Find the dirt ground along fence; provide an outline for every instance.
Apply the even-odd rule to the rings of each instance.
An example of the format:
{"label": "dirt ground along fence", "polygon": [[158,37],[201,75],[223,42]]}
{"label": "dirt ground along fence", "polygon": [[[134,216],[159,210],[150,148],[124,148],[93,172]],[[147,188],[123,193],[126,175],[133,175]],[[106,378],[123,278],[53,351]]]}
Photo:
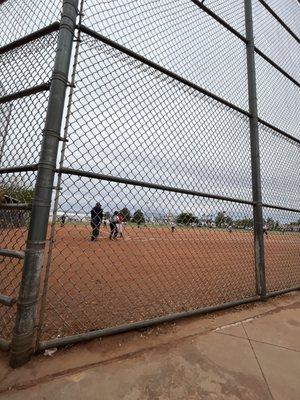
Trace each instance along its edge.
{"label": "dirt ground along fence", "polygon": [[0,51],[0,347],[11,351],[11,366],[19,366],[26,362],[35,351],[141,327],[164,321],[262,299],[300,287],[300,163],[300,88],[299,63],[300,59],[299,2],[248,0],[226,2],[218,0],[147,1],[52,0],[47,2],[7,0],[0,2],[1,41]]}

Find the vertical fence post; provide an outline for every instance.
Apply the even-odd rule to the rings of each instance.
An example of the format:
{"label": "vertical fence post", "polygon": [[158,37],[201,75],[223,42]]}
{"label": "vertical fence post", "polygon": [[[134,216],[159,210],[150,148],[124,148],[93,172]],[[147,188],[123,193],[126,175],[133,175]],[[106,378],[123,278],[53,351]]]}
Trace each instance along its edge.
{"label": "vertical fence post", "polygon": [[244,0],[245,14],[246,36],[247,42],[246,46],[247,54],[248,95],[250,118],[250,130],[251,152],[252,184],[252,190],[254,206],[253,207],[254,231],[254,242],[255,258],[256,276],[257,292],[264,300],[266,296],[265,266],[263,227],[262,200],[261,187],[260,158],[258,123],[257,100],[255,63],[255,56],[253,30],[252,7],[252,0]]}
{"label": "vertical fence post", "polygon": [[72,50],[74,32],[76,23],[78,0],[63,0],[63,6],[57,47],[54,67],[52,75],[51,85],[40,157],[31,217],[26,247],[22,278],[18,300],[16,320],[12,338],[10,363],[11,367],[17,367],[27,362],[34,350],[34,340],[36,320],[36,311],[39,291],[41,267],[43,262],[51,200],[61,128],[62,118],[64,110],[65,96],[68,83],[68,76]]}
{"label": "vertical fence post", "polygon": [[[42,289],[41,304],[39,312],[39,322],[37,328],[36,345],[38,348],[42,332],[44,321],[49,278],[53,251],[56,232],[57,213],[59,202],[59,197],[61,189],[62,179],[62,172],[58,172],[57,177],[57,185],[55,193],[52,219],[50,235],[50,240],[47,258],[45,261],[45,271],[44,284]],[[64,130],[63,140],[59,164],[59,171],[63,166],[64,161],[69,127],[71,109],[73,102],[73,96],[75,85],[76,76],[81,38],[81,31],[79,27],[77,33],[77,37],[73,40],[76,42],[73,66],[71,77],[69,97],[68,102]],[[79,9],[79,15],[78,26],[80,26],[82,20],[84,0],[82,0]]]}

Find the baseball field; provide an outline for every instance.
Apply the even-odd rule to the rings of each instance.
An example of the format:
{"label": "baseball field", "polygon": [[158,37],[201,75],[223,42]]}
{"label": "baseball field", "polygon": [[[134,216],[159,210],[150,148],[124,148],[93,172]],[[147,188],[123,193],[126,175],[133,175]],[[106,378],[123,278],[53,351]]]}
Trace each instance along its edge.
{"label": "baseball field", "polygon": [[[233,230],[230,234],[227,230],[195,228],[176,228],[173,234],[169,227],[148,226],[144,227],[129,226],[125,228],[124,237],[113,241],[109,240],[108,227],[102,227],[100,236],[96,242],[90,242],[90,226],[86,224],[74,224],[68,223],[63,227],[57,227],[53,250],[45,313],[43,339],[79,333],[92,330],[115,326],[168,314],[215,305],[238,299],[254,296],[256,291],[253,243],[253,232],[244,230]],[[296,286],[300,281],[300,234],[270,232],[265,241],[267,286],[270,291]],[[8,262],[3,258],[0,264],[1,292],[8,295],[17,294],[18,283],[20,279],[22,262],[17,260]],[[4,237],[5,247],[22,248],[25,242],[25,232],[9,230]],[[1,316],[6,322],[7,327],[12,320],[13,308]],[[46,269],[44,265],[42,276],[41,293]]]}

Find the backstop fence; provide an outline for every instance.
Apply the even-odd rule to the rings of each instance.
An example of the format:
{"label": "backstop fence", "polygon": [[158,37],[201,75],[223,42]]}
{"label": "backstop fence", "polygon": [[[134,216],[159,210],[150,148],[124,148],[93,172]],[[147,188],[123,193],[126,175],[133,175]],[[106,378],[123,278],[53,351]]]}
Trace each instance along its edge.
{"label": "backstop fence", "polygon": [[300,282],[300,92],[300,3],[296,0],[242,0],[234,1],[206,0],[113,0],[51,0],[47,2],[6,0],[0,2],[1,39],[0,58],[0,238],[0,346],[11,351],[11,366],[17,366],[27,361],[34,351],[151,325],[160,322],[240,304],[298,289]]}

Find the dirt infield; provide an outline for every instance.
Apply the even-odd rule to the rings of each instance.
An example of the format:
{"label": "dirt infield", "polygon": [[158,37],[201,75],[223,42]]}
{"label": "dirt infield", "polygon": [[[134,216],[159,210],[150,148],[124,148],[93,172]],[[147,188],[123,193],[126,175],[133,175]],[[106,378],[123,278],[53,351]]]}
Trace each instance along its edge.
{"label": "dirt infield", "polygon": [[[253,235],[251,231],[236,231],[230,232],[213,229],[186,228],[176,229],[173,235],[167,227],[126,227],[124,238],[113,241],[109,241],[107,228],[103,227],[98,241],[90,242],[90,226],[81,224],[68,224],[62,228],[58,228],[53,253],[53,260],[49,282],[43,339],[72,334],[109,327],[168,314],[222,303],[255,295],[255,279],[253,245]],[[266,253],[266,272],[269,291],[297,285],[300,281],[300,255],[299,251],[300,235],[287,233],[283,234],[271,233],[265,241]],[[15,270],[21,267],[15,264],[8,275],[12,277],[3,281],[5,293],[16,287],[21,275]],[[4,237],[7,242],[15,241],[16,245],[22,247],[25,234],[18,231],[18,237],[11,232]],[[6,276],[8,272],[1,268],[1,274]]]}

